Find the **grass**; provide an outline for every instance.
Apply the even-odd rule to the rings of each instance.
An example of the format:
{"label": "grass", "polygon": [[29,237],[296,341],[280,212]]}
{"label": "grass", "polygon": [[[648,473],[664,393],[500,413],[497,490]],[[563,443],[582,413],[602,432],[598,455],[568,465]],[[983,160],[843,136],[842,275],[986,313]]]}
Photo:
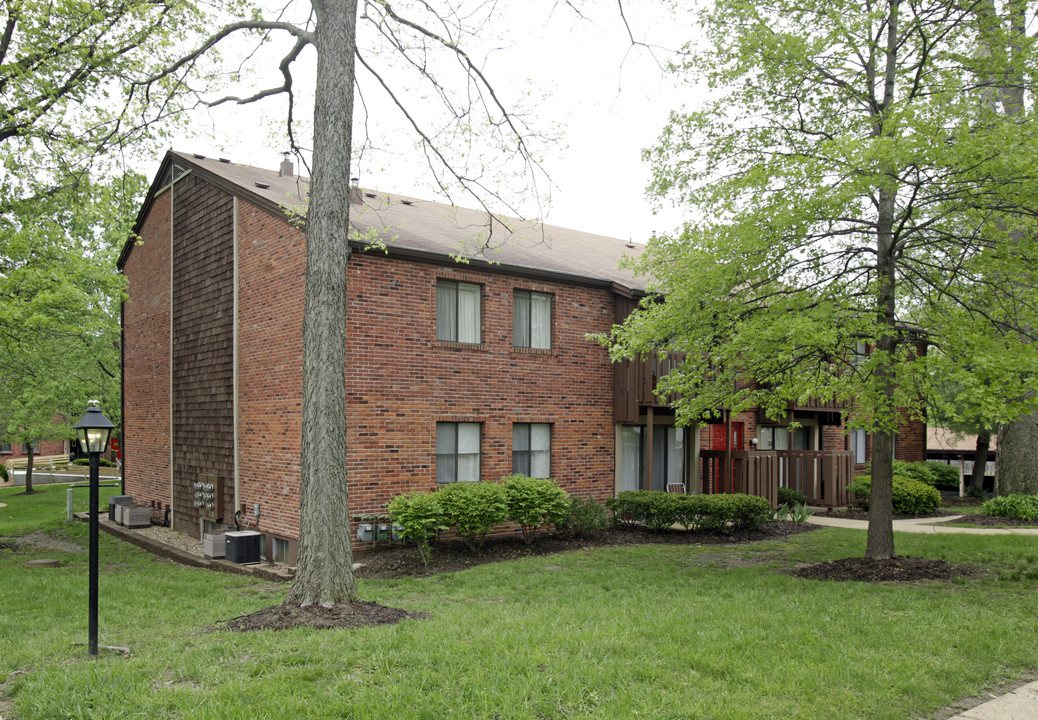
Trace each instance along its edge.
{"label": "grass", "polygon": [[[490,565],[424,579],[360,581],[363,598],[432,613],[433,619],[354,631],[208,632],[215,622],[280,601],[288,587],[201,570],[178,567],[103,534],[100,641],[133,648],[131,658],[108,654],[93,662],[78,645],[86,636],[86,552],[0,551],[0,674],[16,718],[453,718],[552,719],[583,718],[924,718],[956,700],[1038,668],[1038,548],[1029,537],[897,535],[898,553],[989,567],[991,578],[950,584],[908,586],[802,581],[782,572],[793,565],[862,554],[865,532],[829,528],[782,541],[738,546],[645,546],[599,549]],[[33,496],[17,506],[0,490],[0,536],[39,528],[85,547],[85,523],[64,524],[64,497]],[[47,556],[66,561],[60,568],[26,569],[23,560]],[[23,523],[7,515],[11,509],[38,520]]]}

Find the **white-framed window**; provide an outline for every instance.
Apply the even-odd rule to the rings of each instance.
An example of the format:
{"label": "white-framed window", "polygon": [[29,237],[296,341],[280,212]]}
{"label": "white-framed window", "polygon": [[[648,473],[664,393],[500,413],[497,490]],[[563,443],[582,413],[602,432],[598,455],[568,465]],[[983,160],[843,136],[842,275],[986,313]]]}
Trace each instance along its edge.
{"label": "white-framed window", "polygon": [[848,449],[854,450],[854,458],[855,464],[864,464],[866,461],[866,433],[864,429],[856,429],[850,431],[848,437]]}
{"label": "white-framed window", "polygon": [[441,484],[455,482],[477,482],[480,478],[480,462],[481,424],[469,422],[438,422],[436,426],[436,482]]}
{"label": "white-framed window", "polygon": [[514,347],[545,349],[551,349],[551,335],[552,295],[544,293],[515,289],[513,299],[513,343]]}
{"label": "white-framed window", "polygon": [[10,443],[0,443],[0,453],[12,453],[12,448]]}
{"label": "white-framed window", "polygon": [[481,340],[481,286],[477,284],[444,280],[437,280],[437,337],[438,341],[479,344]]}
{"label": "white-framed window", "polygon": [[[653,431],[652,466],[652,477],[651,490],[666,490],[669,484],[685,484],[685,460],[687,440],[686,428],[667,426],[654,426]],[[644,479],[647,467],[646,448],[647,427],[641,425],[621,427],[620,446],[620,490],[639,490],[644,488]]]}
{"label": "white-framed window", "polygon": [[815,450],[815,426],[809,425],[791,428],[784,426],[760,426],[758,433],[759,450]]}
{"label": "white-framed window", "polygon": [[536,478],[550,478],[551,425],[547,423],[513,423],[512,472]]}

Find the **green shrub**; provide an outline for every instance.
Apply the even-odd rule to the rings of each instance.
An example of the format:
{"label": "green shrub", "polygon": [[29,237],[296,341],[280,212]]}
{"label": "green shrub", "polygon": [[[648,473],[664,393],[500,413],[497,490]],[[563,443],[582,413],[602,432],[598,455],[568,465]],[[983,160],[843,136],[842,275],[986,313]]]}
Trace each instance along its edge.
{"label": "green shrub", "polygon": [[447,528],[445,514],[435,494],[430,492],[413,491],[394,497],[387,506],[393,522],[400,527],[400,533],[404,539],[414,542],[418,550],[419,558],[423,565],[427,565],[431,556],[430,540],[436,536],[438,532]]}
{"label": "green shrub", "polygon": [[[926,484],[905,476],[895,475],[893,479],[892,501],[894,514],[920,515],[934,512],[940,507],[941,501],[940,493],[934,488]],[[871,478],[867,476],[857,476],[854,482],[848,485],[848,491],[855,495],[859,504],[867,510],[869,506],[869,498],[871,486]]]}
{"label": "green shrub", "polygon": [[607,501],[607,505],[612,510],[614,523],[624,526],[643,525],[651,530],[662,531],[676,524],[691,529],[728,533],[734,530],[751,529],[769,521],[772,516],[771,506],[764,498],[740,494],[692,495],[669,494],[661,491],[625,491]]}
{"label": "green shrub", "polygon": [[605,529],[608,525],[608,520],[606,507],[592,498],[583,498],[575,496],[570,496],[569,512],[566,516],[555,521],[556,529],[576,537],[583,537],[593,532]]}
{"label": "green shrub", "polygon": [[648,491],[622,491],[615,496],[606,500],[605,505],[612,514],[612,522],[615,526],[633,528],[643,523],[647,501],[644,494]]}
{"label": "green shrub", "polygon": [[1025,520],[1033,520],[1038,519],[1038,495],[1031,495],[1014,494],[992,498],[981,505],[981,513],[985,515],[1010,518],[1017,518]]}
{"label": "green shrub", "polygon": [[6,465],[2,462],[0,462],[0,481],[7,482],[8,478],[8,471]]}
{"label": "green shrub", "polygon": [[949,464],[933,461],[928,461],[925,463],[930,469],[930,471],[935,480],[933,484],[935,487],[952,489],[958,488],[960,480],[960,472],[958,468]]}
{"label": "green shrub", "polygon": [[777,498],[778,504],[787,506],[791,509],[800,504],[807,505],[807,496],[802,492],[791,488],[781,487],[778,489]]}
{"label": "green shrub", "polygon": [[508,510],[508,518],[519,523],[524,540],[528,545],[532,542],[534,534],[539,527],[566,521],[570,511],[570,496],[552,479],[537,479],[518,474],[503,477],[503,487]]}
{"label": "green shrub", "polygon": [[967,486],[965,490],[966,497],[977,499],[987,499],[987,493],[981,488],[971,486]]}
{"label": "green shrub", "polygon": [[495,482],[455,482],[439,488],[436,494],[441,507],[445,512],[449,526],[457,532],[473,550],[480,550],[486,535],[493,527],[505,521],[508,515],[508,509],[503,485]]}
{"label": "green shrub", "polygon": [[[117,467],[118,464],[105,458],[99,458],[99,467]],[[90,462],[89,458],[79,458],[71,462],[73,465],[80,466],[89,466]]]}

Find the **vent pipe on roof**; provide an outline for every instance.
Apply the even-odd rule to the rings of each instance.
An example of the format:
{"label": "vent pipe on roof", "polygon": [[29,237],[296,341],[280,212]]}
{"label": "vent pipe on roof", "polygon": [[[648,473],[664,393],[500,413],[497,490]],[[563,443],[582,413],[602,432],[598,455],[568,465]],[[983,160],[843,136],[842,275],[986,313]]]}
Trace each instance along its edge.
{"label": "vent pipe on roof", "polygon": [[283,152],[284,158],[280,165],[279,174],[280,177],[294,177],[294,165],[290,158],[290,152]]}
{"label": "vent pipe on roof", "polygon": [[351,185],[350,190],[350,200],[351,204],[362,204],[363,200],[363,194],[359,186],[359,178],[353,176],[350,180]]}

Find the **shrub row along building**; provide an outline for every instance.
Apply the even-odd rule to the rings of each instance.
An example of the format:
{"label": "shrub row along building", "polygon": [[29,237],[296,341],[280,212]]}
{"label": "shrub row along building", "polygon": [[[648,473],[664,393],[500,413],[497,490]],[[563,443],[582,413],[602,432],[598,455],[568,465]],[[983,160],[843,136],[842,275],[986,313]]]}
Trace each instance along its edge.
{"label": "shrub row along building", "polygon": [[[555,477],[569,492],[602,499],[624,489],[743,490],[771,496],[779,483],[800,486],[819,502],[835,503],[848,474],[854,459],[865,461],[865,438],[844,435],[841,410],[819,404],[791,408],[787,420],[777,423],[747,412],[722,425],[674,428],[673,414],[652,392],[668,361],[611,363],[604,349],[586,336],[606,332],[633,309],[646,286],[618,262],[641,252],[635,243],[534,223],[505,224],[480,212],[355,188],[351,200],[352,256],[348,264],[347,437],[351,513],[378,514],[395,494],[448,482],[497,479],[512,472]],[[276,172],[178,152],[169,152],[161,166],[118,264],[130,282],[124,309],[124,474],[127,494],[170,515],[174,527],[194,535],[240,518],[264,532],[268,557],[294,562],[298,523],[305,237],[301,219],[305,214],[307,184],[286,160]],[[898,455],[922,460],[925,428],[904,428]],[[199,482],[210,486],[211,501],[198,506]],[[922,437],[916,454],[914,432]]]}

